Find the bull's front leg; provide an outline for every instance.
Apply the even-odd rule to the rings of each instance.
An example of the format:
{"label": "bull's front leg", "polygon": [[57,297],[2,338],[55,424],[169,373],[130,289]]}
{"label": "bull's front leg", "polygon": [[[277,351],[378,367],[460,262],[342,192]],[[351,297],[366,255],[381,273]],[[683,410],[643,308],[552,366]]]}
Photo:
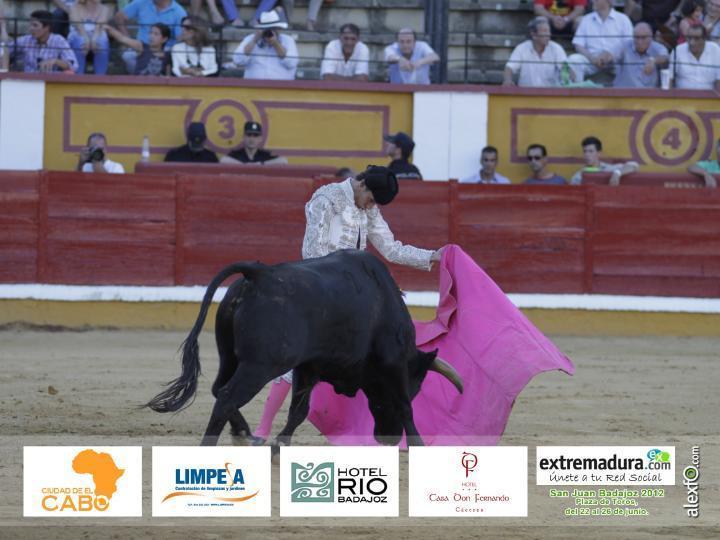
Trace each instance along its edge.
{"label": "bull's front leg", "polygon": [[402,420],[408,446],[424,446],[424,443],[414,423],[412,406],[409,400],[406,402],[401,404]]}
{"label": "bull's front leg", "polygon": [[286,446],[290,444],[294,432],[297,428],[307,417],[309,412],[310,396],[315,383],[312,377],[301,368],[296,368],[293,372],[293,383],[291,403],[289,410],[287,423],[277,436],[275,442],[272,446],[272,452],[273,456],[278,454],[280,445]]}

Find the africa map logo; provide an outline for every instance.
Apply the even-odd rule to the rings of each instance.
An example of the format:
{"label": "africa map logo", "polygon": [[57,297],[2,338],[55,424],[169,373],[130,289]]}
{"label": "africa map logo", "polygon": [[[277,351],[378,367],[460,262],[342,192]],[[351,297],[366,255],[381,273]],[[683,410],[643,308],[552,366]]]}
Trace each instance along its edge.
{"label": "africa map logo", "polygon": [[142,515],[142,450],[138,447],[23,447],[23,484],[24,516],[71,516],[94,515],[127,516]]}

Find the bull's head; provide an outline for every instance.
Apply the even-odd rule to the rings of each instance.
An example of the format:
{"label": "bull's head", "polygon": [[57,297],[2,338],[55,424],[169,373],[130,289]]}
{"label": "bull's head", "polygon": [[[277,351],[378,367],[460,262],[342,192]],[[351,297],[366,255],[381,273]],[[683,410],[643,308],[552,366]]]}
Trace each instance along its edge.
{"label": "bull's head", "polygon": [[[386,378],[375,377],[372,381],[364,381],[363,389],[368,399],[369,407],[375,421],[374,435],[376,440],[382,444],[395,445],[399,443],[403,433],[403,412],[398,402],[397,395],[400,390],[394,382]],[[463,386],[459,375],[449,364],[437,356],[437,350],[430,352],[416,351],[416,355],[408,364],[408,391],[411,402],[419,392],[423,381],[428,371],[435,371],[447,378],[462,394]]]}

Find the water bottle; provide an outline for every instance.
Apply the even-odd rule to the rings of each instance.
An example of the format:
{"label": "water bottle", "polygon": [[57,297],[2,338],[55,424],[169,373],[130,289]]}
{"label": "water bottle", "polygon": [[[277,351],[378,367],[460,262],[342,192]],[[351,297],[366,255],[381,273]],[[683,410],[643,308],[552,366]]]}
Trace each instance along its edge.
{"label": "water bottle", "polygon": [[150,145],[149,138],[146,134],[143,139],[141,155],[141,161],[144,162],[149,162],[150,160]]}
{"label": "water bottle", "polygon": [[569,86],[570,82],[571,82],[570,75],[570,68],[568,63],[564,62],[562,66],[561,71],[560,77],[562,86]]}
{"label": "water bottle", "polygon": [[8,72],[8,68],[4,67],[4,62],[6,59],[6,54],[8,54],[7,45],[8,44],[4,41],[0,41],[0,73]]}

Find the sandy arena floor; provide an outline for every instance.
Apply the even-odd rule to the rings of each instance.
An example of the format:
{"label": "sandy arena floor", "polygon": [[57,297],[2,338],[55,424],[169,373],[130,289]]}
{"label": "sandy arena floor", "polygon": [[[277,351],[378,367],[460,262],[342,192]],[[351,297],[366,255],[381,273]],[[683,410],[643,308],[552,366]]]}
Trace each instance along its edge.
{"label": "sandy arena floor", "polygon": [[[218,366],[212,334],[205,332],[200,342],[204,373],[195,403],[179,415],[165,416],[135,407],[159,392],[160,384],[178,376],[179,366],[174,353],[186,334],[177,332],[119,331],[52,332],[13,328],[0,330],[0,538],[224,538],[336,538],[522,538],[720,538],[720,393],[720,340],[661,337],[639,338],[555,338],[555,342],[575,363],[578,372],[571,378],[559,372],[538,375],[518,398],[501,444],[529,446],[529,518],[407,518],[407,497],[401,497],[399,519],[352,518],[279,518],[277,465],[273,468],[273,518],[195,519],[150,518],[150,448],[154,445],[196,445],[205,427],[213,399],[209,389]],[[566,518],[562,513],[563,503],[548,497],[548,487],[535,486],[535,446],[551,444],[574,445],[675,445],[677,471],[689,464],[690,445],[701,446],[701,518],[687,519],[682,507],[686,493],[678,473],[678,486],[667,488],[668,497],[644,503],[651,515],[640,519],[611,517]],[[23,519],[22,514],[22,446],[75,444],[136,445],[144,446],[144,518],[87,519]],[[297,444],[316,444],[321,440],[313,426],[305,422],[297,432]],[[252,426],[258,422],[266,390],[242,411]],[[406,479],[407,455],[401,452],[401,470]],[[275,428],[285,419],[281,413]],[[222,442],[230,444],[227,432]],[[401,495],[407,490],[402,480]],[[49,385],[58,391],[50,395]]]}

